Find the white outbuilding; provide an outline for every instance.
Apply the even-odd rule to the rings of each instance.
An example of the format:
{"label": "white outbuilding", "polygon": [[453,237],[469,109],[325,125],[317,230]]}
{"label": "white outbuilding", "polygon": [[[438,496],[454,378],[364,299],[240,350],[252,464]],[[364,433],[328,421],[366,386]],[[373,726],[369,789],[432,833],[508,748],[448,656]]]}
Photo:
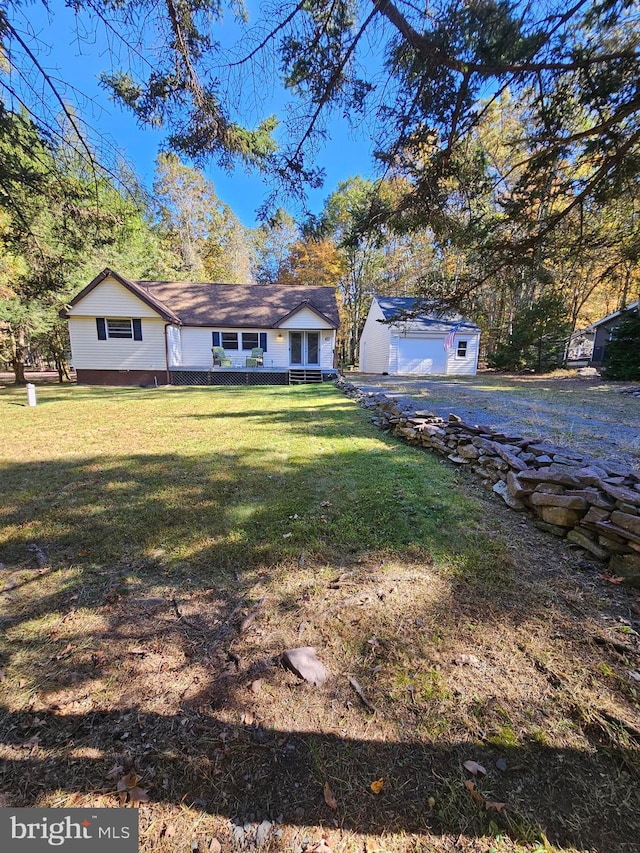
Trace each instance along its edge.
{"label": "white outbuilding", "polygon": [[396,375],[474,375],[477,371],[481,329],[477,325],[459,315],[446,315],[420,310],[420,303],[416,298],[398,297],[374,297],[360,340],[359,357],[360,372]]}

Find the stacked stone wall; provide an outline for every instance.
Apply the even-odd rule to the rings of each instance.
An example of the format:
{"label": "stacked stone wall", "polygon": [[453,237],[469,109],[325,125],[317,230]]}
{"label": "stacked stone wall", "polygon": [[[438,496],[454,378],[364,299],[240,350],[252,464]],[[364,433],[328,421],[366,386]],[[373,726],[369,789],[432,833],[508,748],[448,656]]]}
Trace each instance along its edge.
{"label": "stacked stone wall", "polygon": [[364,393],[340,377],[337,386],[372,412],[372,422],[380,429],[398,436],[410,444],[439,454],[457,465],[471,470],[513,510],[533,514],[538,527],[566,539],[599,560],[607,563],[609,572],[640,588],[640,473],[622,464],[593,457],[535,439],[505,434],[480,425],[466,423],[452,413],[447,420],[426,411],[414,410],[383,394]]}

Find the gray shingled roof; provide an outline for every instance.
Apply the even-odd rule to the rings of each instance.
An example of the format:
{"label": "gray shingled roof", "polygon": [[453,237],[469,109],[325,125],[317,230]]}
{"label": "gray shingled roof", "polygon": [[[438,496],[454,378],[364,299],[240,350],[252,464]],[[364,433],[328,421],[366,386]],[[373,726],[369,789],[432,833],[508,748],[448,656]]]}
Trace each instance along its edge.
{"label": "gray shingled roof", "polygon": [[[406,319],[412,330],[424,330],[448,333],[459,323],[461,332],[480,332],[479,327],[474,323],[466,319],[459,314],[439,314],[434,311],[425,310]],[[419,304],[417,298],[407,297],[377,297],[378,303],[386,320],[392,320],[397,317],[402,318],[403,312],[413,312]]]}

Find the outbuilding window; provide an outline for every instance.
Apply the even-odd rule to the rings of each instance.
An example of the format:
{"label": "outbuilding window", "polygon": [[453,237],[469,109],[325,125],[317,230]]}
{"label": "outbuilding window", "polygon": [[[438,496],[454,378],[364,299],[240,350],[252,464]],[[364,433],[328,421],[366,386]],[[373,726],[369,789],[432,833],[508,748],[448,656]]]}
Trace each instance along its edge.
{"label": "outbuilding window", "polygon": [[468,340],[458,340],[457,343],[456,357],[461,358],[467,358]]}

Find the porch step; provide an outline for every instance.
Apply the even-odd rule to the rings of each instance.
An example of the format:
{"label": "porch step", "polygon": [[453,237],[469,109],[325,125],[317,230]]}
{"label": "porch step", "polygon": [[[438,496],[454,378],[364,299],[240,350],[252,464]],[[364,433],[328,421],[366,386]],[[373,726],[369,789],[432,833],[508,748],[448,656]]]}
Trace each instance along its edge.
{"label": "porch step", "polygon": [[289,384],[297,384],[322,383],[322,369],[298,368],[295,369],[289,369]]}

